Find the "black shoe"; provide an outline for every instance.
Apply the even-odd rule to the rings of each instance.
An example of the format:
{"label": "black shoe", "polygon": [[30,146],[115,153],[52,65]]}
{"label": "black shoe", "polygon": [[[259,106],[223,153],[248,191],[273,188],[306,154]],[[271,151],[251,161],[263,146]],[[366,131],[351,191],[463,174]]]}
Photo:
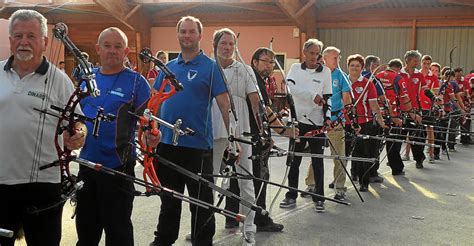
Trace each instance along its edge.
{"label": "black shoe", "polygon": [[420,161],[421,162],[416,162],[416,167],[417,169],[421,169],[424,168],[422,162]]}
{"label": "black shoe", "polygon": [[375,177],[370,177],[369,180],[370,183],[383,183],[383,179],[384,181],[383,177],[377,176],[373,176]]}
{"label": "black shoe", "polygon": [[438,155],[434,155],[434,159],[436,160],[440,160],[440,156]]}
{"label": "black shoe", "polygon": [[154,241],[149,244],[149,246],[160,246],[165,244],[161,244],[156,241],[156,238]]}
{"label": "black shoe", "polygon": [[[314,188],[309,186],[304,190],[307,192],[315,193],[314,192]],[[301,193],[300,196],[304,198],[311,197],[311,195],[306,193]]]}
{"label": "black shoe", "polygon": [[329,188],[332,189],[334,188],[334,181],[329,184]]}
{"label": "black shoe", "polygon": [[234,220],[226,220],[225,225],[225,229],[232,229],[239,228],[239,222],[238,222]]}
{"label": "black shoe", "polygon": [[325,211],[325,206],[323,201],[318,201],[314,203],[315,207],[315,211],[318,213],[324,213]]}
{"label": "black shoe", "polygon": [[280,204],[280,208],[295,208],[296,206],[296,199],[289,198],[285,198]]}
{"label": "black shoe", "polygon": [[284,226],[281,224],[275,223],[272,221],[269,222],[269,223],[262,225],[257,225],[257,232],[279,232],[283,230]]}
{"label": "black shoe", "polygon": [[341,201],[345,201],[346,199],[346,195],[343,193],[336,193],[336,195],[334,197],[335,200]]}
{"label": "black shoe", "polygon": [[367,192],[368,190],[368,186],[366,185],[361,185],[359,189],[360,192]]}
{"label": "black shoe", "polygon": [[399,172],[392,172],[392,175],[395,176],[400,176],[405,175],[405,171],[401,171]]}

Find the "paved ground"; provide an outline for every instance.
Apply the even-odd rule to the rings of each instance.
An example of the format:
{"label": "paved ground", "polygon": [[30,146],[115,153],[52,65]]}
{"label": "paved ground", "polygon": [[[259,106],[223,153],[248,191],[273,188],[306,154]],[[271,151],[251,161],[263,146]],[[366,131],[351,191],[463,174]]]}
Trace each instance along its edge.
{"label": "paved ground", "polygon": [[[473,245],[474,237],[474,169],[473,154],[474,146],[465,146],[457,145],[458,152],[451,154],[451,161],[447,161],[445,156],[434,164],[425,163],[425,169],[415,169],[413,162],[406,162],[406,176],[392,177],[384,161],[379,171],[385,176],[385,183],[371,185],[369,192],[363,194],[366,203],[361,203],[353,188],[349,189],[348,194],[352,207],[326,202],[326,214],[315,214],[310,198],[298,198],[296,209],[287,210],[279,209],[278,204],[283,197],[284,191],[277,200],[271,215],[276,221],[285,225],[284,231],[280,233],[257,233],[257,245],[431,245]],[[136,197],[133,217],[136,245],[147,245],[152,241],[159,211],[160,201],[158,197]],[[241,245],[239,232],[224,230],[224,218],[217,214],[217,229],[215,239],[215,245]],[[70,218],[73,209],[66,204],[64,212],[63,236],[62,245],[74,245],[77,239],[73,222]],[[183,238],[190,230],[190,214],[187,204],[183,209],[180,236],[175,245],[192,245]],[[271,180],[281,184],[284,171],[284,158],[271,159]],[[326,175],[325,181],[327,187],[332,175],[332,161],[325,161]],[[305,188],[303,182],[309,160],[304,158],[301,168],[301,178],[300,187]],[[268,191],[268,207],[278,188],[272,187]],[[326,194],[333,197],[333,191],[326,187]],[[284,149],[285,140],[278,139]],[[137,174],[142,171],[138,167]],[[20,241],[17,245],[25,245]]]}

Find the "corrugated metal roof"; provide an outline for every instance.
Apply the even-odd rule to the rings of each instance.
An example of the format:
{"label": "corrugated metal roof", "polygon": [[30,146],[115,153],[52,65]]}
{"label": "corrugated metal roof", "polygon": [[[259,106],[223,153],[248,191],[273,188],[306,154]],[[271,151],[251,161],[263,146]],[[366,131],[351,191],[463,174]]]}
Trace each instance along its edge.
{"label": "corrugated metal roof", "polygon": [[[386,63],[393,58],[403,58],[405,52],[411,49],[411,28],[354,28],[350,29],[336,28],[331,29],[318,29],[318,39],[324,42],[324,46],[335,46],[341,50],[342,59],[341,62],[341,68],[346,71],[345,61],[347,56],[358,53],[364,56],[371,55],[375,55],[380,57],[382,62]],[[433,60],[439,63],[443,66],[449,65],[449,53],[452,48],[458,46],[453,54],[453,67],[459,66],[464,68],[464,72],[468,72],[474,68],[474,34],[474,28],[470,27],[444,27],[442,28],[417,28],[417,49],[423,54],[427,54],[432,56]]]}
{"label": "corrugated metal roof", "polygon": [[465,73],[474,68],[474,28],[464,27],[446,27],[441,28],[417,28],[417,46],[422,54],[428,54],[432,56],[433,60],[441,64],[441,66],[449,66],[449,54],[451,49],[456,46],[457,47],[453,53],[453,67],[463,67]]}
{"label": "corrugated metal roof", "polygon": [[[460,6],[456,4],[447,3],[436,0],[385,0],[385,1],[371,5],[366,8],[401,8],[420,7],[424,8],[435,7],[445,7]],[[328,7],[337,5],[342,4],[350,4],[360,2],[367,2],[364,0],[319,0],[316,5],[318,9],[323,9]]]}
{"label": "corrugated metal roof", "polygon": [[411,28],[355,28],[349,29],[333,28],[331,29],[318,29],[318,38],[323,42],[325,47],[330,46],[334,46],[341,49],[342,60],[340,65],[343,70],[347,71],[346,60],[349,55],[356,54],[360,54],[364,56],[371,55],[375,55],[380,57],[382,63],[387,63],[390,59],[403,57],[403,55],[410,47]]}

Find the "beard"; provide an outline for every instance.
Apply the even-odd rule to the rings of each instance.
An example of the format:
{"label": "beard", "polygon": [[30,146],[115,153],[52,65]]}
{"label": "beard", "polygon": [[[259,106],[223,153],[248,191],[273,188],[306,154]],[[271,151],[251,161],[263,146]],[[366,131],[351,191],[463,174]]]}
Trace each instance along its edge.
{"label": "beard", "polygon": [[[28,47],[20,47],[22,46],[18,47],[15,54],[15,58],[21,61],[28,61],[32,59],[34,57],[32,49]],[[26,52],[27,51],[29,52]]]}
{"label": "beard", "polygon": [[260,71],[261,76],[264,77],[269,77],[272,73],[272,71],[270,70],[264,70]]}
{"label": "beard", "polygon": [[32,60],[34,56],[33,55],[32,53],[19,52],[15,54],[15,58],[21,61],[28,61]]}

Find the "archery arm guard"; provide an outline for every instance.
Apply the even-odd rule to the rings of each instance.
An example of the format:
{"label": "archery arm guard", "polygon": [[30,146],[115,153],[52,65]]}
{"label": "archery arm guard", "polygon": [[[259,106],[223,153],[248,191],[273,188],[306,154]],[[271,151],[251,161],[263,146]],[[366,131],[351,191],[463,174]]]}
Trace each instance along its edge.
{"label": "archery arm guard", "polygon": [[331,107],[330,102],[332,94],[324,94],[323,97],[324,101],[323,103],[323,107],[324,121],[330,120],[331,118]]}

